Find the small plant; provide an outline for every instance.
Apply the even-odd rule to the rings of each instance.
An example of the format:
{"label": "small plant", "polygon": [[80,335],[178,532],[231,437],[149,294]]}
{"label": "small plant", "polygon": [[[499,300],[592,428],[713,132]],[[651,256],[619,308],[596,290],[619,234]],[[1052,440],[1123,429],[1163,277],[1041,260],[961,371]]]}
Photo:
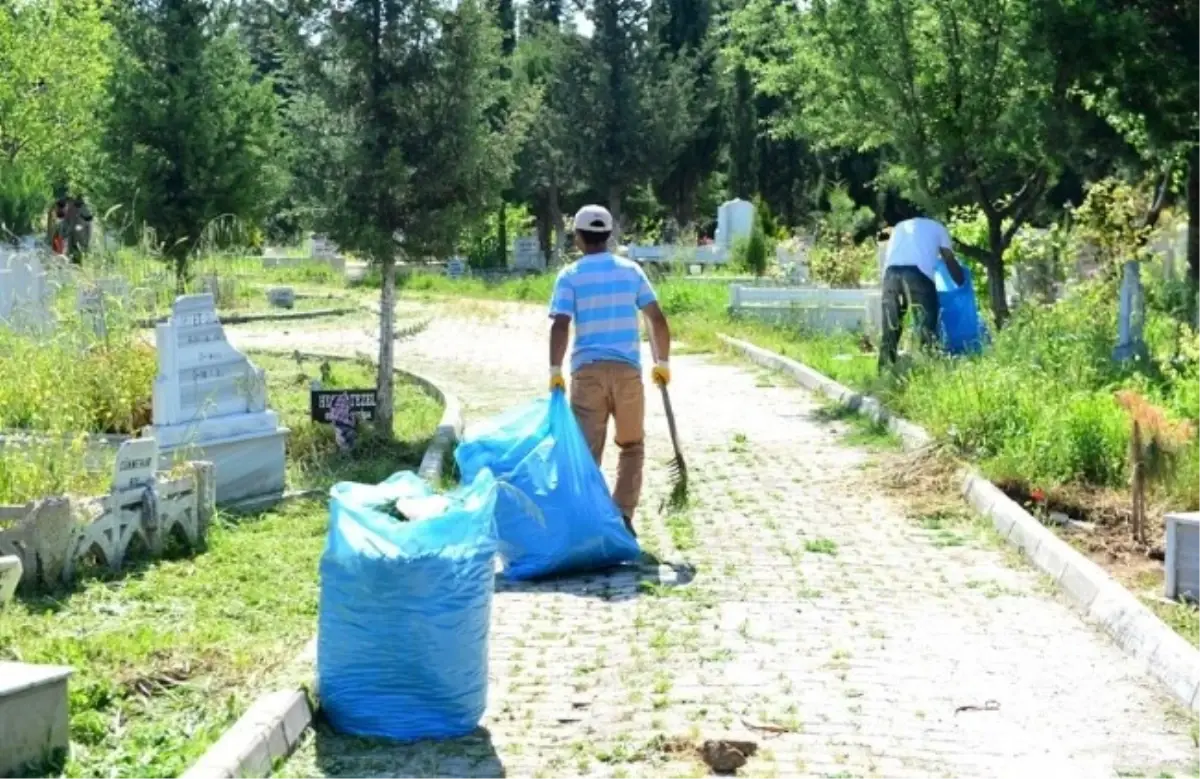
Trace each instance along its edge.
{"label": "small plant", "polygon": [[805,542],[805,547],[806,551],[816,554],[823,554],[833,556],[837,554],[838,548],[836,543],[830,539],[824,538],[810,540]]}
{"label": "small plant", "polygon": [[1123,390],[1115,394],[1117,401],[1128,414],[1132,424],[1129,452],[1129,462],[1132,508],[1132,535],[1137,543],[1146,545],[1145,491],[1148,484],[1160,483],[1171,474],[1176,459],[1193,437],[1192,425],[1183,421],[1176,422],[1168,419],[1163,411],[1132,390]]}

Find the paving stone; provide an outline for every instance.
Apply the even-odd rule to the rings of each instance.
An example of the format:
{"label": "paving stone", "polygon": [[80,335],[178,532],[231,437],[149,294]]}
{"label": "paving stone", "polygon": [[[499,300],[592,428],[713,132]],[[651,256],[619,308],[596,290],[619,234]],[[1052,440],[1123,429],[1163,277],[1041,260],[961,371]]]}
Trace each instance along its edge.
{"label": "paving stone", "polygon": [[[761,748],[740,773],[749,776],[1015,776],[1052,768],[1056,777],[1195,771],[1189,721],[1138,664],[1044,586],[1032,570],[1007,566],[1004,550],[964,534],[952,543],[906,518],[904,507],[868,484],[862,468],[871,454],[846,444],[833,424],[818,419],[819,401],[797,386],[759,387],[761,370],[697,355],[673,356],[672,398],[692,480],[694,546],[676,550],[669,520],[656,510],[668,488],[663,467],[672,454],[659,401],[648,395],[646,485],[638,532],[667,562],[695,565],[695,577],[683,587],[660,586],[656,574],[639,571],[532,585],[501,585],[494,601],[487,736],[457,747],[425,744],[366,748],[330,734],[309,741],[283,770],[289,775],[478,775],[663,776],[697,774],[697,765],[663,749],[669,737],[688,733],[700,741],[745,728],[743,720],[773,724],[788,732],[755,734]],[[443,382],[462,400],[468,424],[545,392],[546,317],[536,308],[478,303],[475,318],[456,318],[449,303],[427,330],[397,344],[397,362]],[[375,352],[371,332],[365,327],[303,331],[229,328],[237,347]],[[1001,705],[994,711],[954,711],[990,700]]]}

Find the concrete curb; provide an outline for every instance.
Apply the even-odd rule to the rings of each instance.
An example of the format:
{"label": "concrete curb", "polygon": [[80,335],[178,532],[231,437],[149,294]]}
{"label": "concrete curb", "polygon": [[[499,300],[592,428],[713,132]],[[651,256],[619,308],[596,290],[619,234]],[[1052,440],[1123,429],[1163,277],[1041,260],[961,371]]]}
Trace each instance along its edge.
{"label": "concrete curb", "polygon": [[276,760],[282,760],[290,754],[312,722],[313,711],[307,696],[303,690],[273,692],[259,697],[239,720],[183,775],[184,779],[231,779],[235,777],[264,777],[270,775]]}
{"label": "concrete curb", "polygon": [[[267,321],[281,321],[302,320],[326,317],[341,316],[358,312],[361,308],[355,307],[335,308],[315,309],[307,311],[288,311],[222,315],[218,311],[218,317],[222,325],[233,325]],[[154,327],[158,324],[166,322],[166,317],[141,319],[137,323],[138,327],[145,329]]]}
{"label": "concrete curb", "polygon": [[[1124,651],[1139,661],[1176,699],[1192,711],[1200,713],[1200,651],[1166,625],[1132,594],[1094,563],[1061,539],[972,467],[963,471],[961,493],[966,503],[991,521],[1001,536],[1054,582],[1089,618],[1096,620]],[[806,388],[828,396],[885,425],[901,438],[907,450],[929,445],[934,440],[924,429],[893,415],[875,399],[853,391],[801,363],[720,333],[720,341],[759,365],[788,373]]]}
{"label": "concrete curb", "polygon": [[[235,777],[269,777],[276,761],[289,756],[313,721],[314,707],[304,689],[278,691],[262,695],[184,775],[182,779],[231,779]],[[403,374],[445,405],[442,418],[420,465],[419,475],[432,483],[441,479],[446,459],[461,435],[464,424],[461,405],[457,397],[424,376],[397,367],[394,372]],[[310,639],[297,656],[295,662],[307,662],[315,653],[315,639]],[[300,353],[305,358],[345,361],[356,359],[343,355],[312,353]],[[286,494],[287,498],[309,497],[321,491],[303,490]],[[294,353],[265,350],[253,350],[276,355],[290,355]]]}

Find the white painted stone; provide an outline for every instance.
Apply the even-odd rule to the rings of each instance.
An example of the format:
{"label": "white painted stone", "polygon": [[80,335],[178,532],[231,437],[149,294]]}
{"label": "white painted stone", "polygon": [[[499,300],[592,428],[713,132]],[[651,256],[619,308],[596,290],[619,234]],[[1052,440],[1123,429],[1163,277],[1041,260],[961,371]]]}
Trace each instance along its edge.
{"label": "white painted stone", "polygon": [[735,199],[722,204],[718,210],[716,243],[726,250],[732,249],[736,242],[742,238],[748,238],[753,229],[755,214],[753,203],[739,199]]}
{"label": "white painted stone", "polygon": [[517,270],[527,270],[540,271],[546,269],[545,257],[542,253],[539,240],[536,236],[525,236],[514,239],[512,248],[513,254],[512,267]]}
{"label": "white painted stone", "polygon": [[153,392],[153,435],[158,441],[163,454],[213,462],[216,468],[217,498],[219,503],[235,502],[282,491],[284,480],[284,444],[288,430],[280,425],[277,414],[267,408],[265,373],[229,344],[209,294],[181,296],[176,300],[170,320],[155,327],[159,369]]}
{"label": "white painted stone", "polygon": [[1165,593],[1168,598],[1184,598],[1194,601],[1200,598],[1200,512],[1189,512],[1168,514],[1165,519],[1166,527],[1166,538],[1164,568],[1165,572]]}
{"label": "white painted stone", "polygon": [[72,670],[66,667],[7,662],[0,662],[0,776],[25,776],[23,769],[39,765],[48,755],[69,749],[69,729],[67,683]]}
{"label": "white painted stone", "polygon": [[37,251],[13,251],[5,247],[0,247],[0,320],[9,326],[25,331],[39,332],[51,328],[53,323],[49,307],[53,293],[47,283],[46,273]]}
{"label": "white painted stone", "polygon": [[14,555],[0,556],[0,606],[6,604],[12,597],[22,577],[23,569],[21,558]]}
{"label": "white painted stone", "polygon": [[732,312],[769,319],[780,318],[796,319],[807,326],[824,332],[847,331],[879,332],[882,323],[881,291],[877,289],[835,289],[813,288],[759,287],[730,285],[730,307]]}

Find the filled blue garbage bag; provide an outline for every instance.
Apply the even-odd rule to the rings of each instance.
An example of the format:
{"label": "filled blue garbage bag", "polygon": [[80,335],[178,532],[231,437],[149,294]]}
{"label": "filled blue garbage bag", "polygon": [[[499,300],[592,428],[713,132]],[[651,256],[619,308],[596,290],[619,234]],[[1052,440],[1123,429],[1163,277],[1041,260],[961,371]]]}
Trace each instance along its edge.
{"label": "filled blue garbage bag", "polygon": [[[435,495],[425,482],[410,472],[399,473],[377,486],[345,482],[332,487],[327,543],[320,564],[320,591],[317,648],[318,696],[322,710],[335,731],[353,735],[404,740],[451,738],[470,733],[477,727],[485,711],[488,685],[488,637],[497,545],[494,523],[497,483],[490,471],[481,470],[469,484],[444,497]],[[397,500],[429,518],[402,522],[380,508]]]}
{"label": "filled blue garbage bag", "polygon": [[949,353],[955,355],[981,352],[988,339],[986,327],[979,312],[970,269],[960,262],[965,278],[961,286],[955,283],[945,263],[940,260],[935,268],[934,280],[939,302],[939,333],[943,348]]}
{"label": "filled blue garbage bag", "polygon": [[464,480],[485,467],[517,491],[501,490],[496,502],[496,526],[505,577],[517,581],[601,569],[637,559],[641,552],[636,540],[628,531],[563,393],[559,392],[509,411],[471,430],[456,450],[455,457]]}

